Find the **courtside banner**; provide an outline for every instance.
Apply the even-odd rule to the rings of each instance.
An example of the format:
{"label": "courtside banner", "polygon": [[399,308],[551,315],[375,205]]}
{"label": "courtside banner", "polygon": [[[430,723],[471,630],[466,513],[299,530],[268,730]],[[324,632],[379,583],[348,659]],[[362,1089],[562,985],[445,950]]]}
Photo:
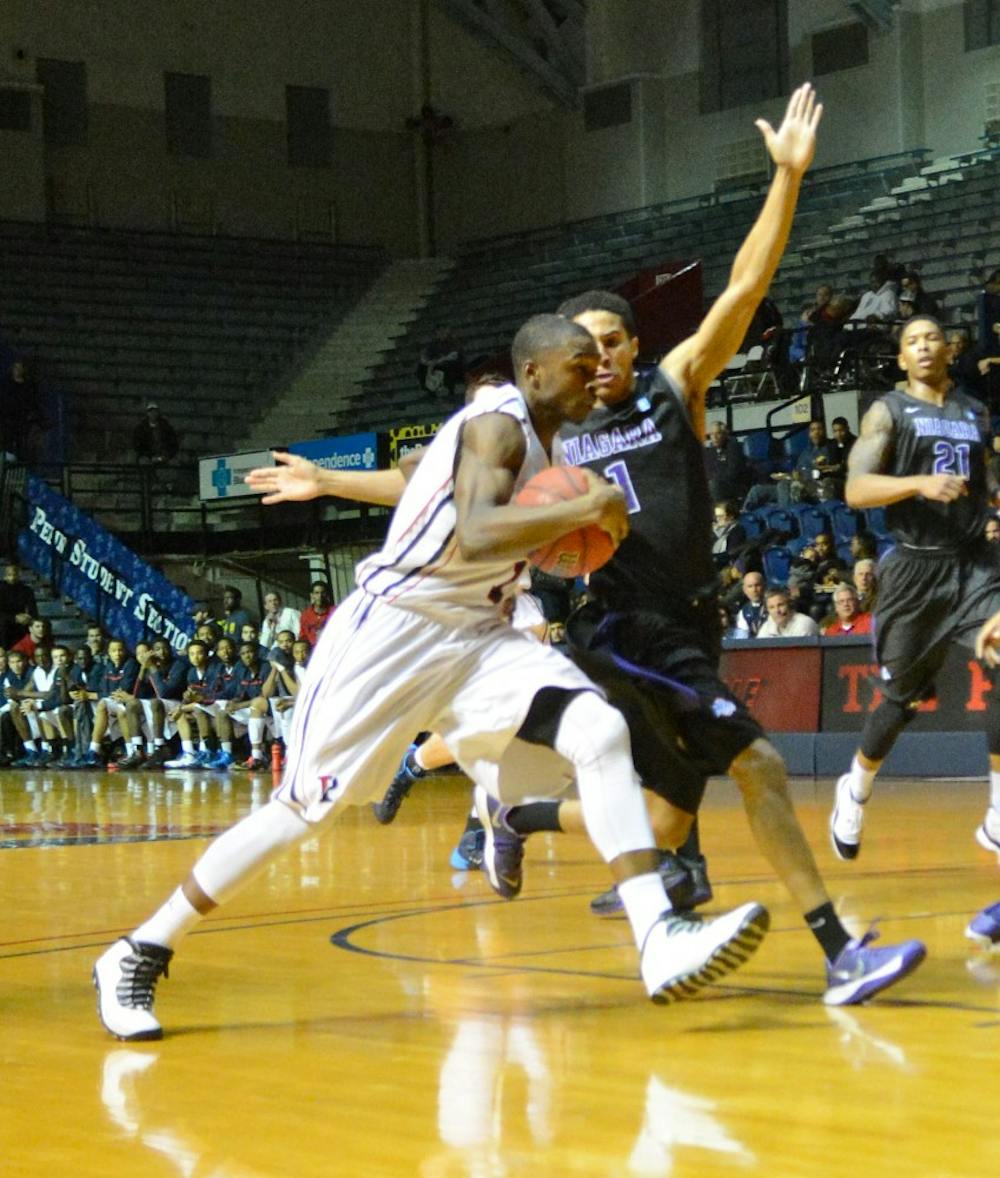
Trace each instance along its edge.
{"label": "courtside banner", "polygon": [[444,423],[444,421],[427,424],[418,424],[404,425],[392,428],[389,433],[389,458],[391,467],[397,466],[400,459],[413,451],[429,445],[438,431]]}
{"label": "courtside banner", "polygon": [[276,465],[269,450],[206,457],[199,459],[199,497],[203,502],[235,499],[257,495],[245,482],[244,477],[249,471],[258,467],[267,467]]}
{"label": "courtside banner", "polygon": [[192,617],[195,602],[146,563],[107,530],[53,490],[42,480],[29,474],[27,482],[29,505],[28,525],[18,534],[19,558],[49,580],[58,593],[71,599],[85,614],[102,625],[111,636],[121,637],[131,649],[138,641],[164,637],[178,653],[184,650],[194,629]]}
{"label": "courtside banner", "polygon": [[292,443],[287,448],[289,452],[303,456],[325,469],[336,470],[374,470],[378,468],[378,438],[376,432],[347,435],[341,435]]}

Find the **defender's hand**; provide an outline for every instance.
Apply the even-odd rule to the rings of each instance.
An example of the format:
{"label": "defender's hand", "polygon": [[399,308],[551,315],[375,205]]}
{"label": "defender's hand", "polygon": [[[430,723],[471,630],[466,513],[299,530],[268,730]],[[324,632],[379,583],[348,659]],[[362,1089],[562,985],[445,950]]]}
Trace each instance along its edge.
{"label": "defender's hand", "polygon": [[307,501],[324,494],[320,481],[321,468],[306,458],[283,451],[271,451],[278,466],[257,468],[247,473],[244,480],[254,491],[263,494],[261,502],[266,505],[296,501]]}
{"label": "defender's hand", "polygon": [[823,112],[823,105],[815,101],[815,93],[810,83],[805,83],[793,92],[790,98],[783,121],[776,132],[765,119],[756,119],[755,124],[763,135],[767,149],[775,165],[787,167],[795,172],[804,173],[812,162],[816,143],[816,131]]}

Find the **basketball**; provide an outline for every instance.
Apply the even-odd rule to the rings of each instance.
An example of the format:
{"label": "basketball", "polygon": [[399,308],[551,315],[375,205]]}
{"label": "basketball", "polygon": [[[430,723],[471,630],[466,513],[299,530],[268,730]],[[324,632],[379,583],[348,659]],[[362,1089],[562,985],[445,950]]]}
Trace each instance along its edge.
{"label": "basketball", "polygon": [[[606,564],[613,554],[616,546],[610,535],[596,525],[586,525],[572,531],[529,554],[531,562],[542,571],[562,578],[571,579],[591,573]],[[574,466],[555,466],[544,469],[529,480],[517,495],[515,501],[519,506],[542,506],[576,498],[585,493],[588,485],[584,471]]]}

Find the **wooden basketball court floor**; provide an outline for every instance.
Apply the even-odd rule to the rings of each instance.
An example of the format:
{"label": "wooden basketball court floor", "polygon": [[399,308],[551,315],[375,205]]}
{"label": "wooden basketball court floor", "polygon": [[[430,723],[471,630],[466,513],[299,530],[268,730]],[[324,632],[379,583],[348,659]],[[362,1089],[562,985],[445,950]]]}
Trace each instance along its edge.
{"label": "wooden basketball court floor", "polygon": [[855,932],[879,915],[884,938],[922,937],[931,954],[920,971],[872,1005],[830,1011],[820,1003],[823,975],[819,949],[751,844],[738,796],[728,783],[713,783],[702,821],[718,908],[756,897],[772,909],[772,931],[749,966],[692,1002],[657,1008],[644,999],[626,922],[591,917],[586,902],[606,885],[605,870],[584,840],[545,835],[529,842],[524,893],[510,904],[494,897],[481,874],[454,873],[447,863],[468,802],[462,778],[444,778],[417,788],[390,829],[360,810],[282,860],[184,942],[158,992],[157,1012],[168,1033],[162,1042],[129,1046],[110,1039],[96,1019],[89,969],[101,947],[136,923],[177,884],[208,839],[266,797],[272,781],[175,774],[4,773],[0,777],[0,861],[5,909],[0,945],[0,1175],[244,1178],[282,1175],[591,1176],[997,1175],[1000,1153],[994,1122],[1000,1095],[1000,956],[978,953],[962,936],[970,913],[1000,898],[997,863],[972,841],[986,801],[983,782],[883,782],[870,808],[864,853],[854,865],[837,862],[825,840],[831,781],[796,781],[796,804],[840,912]]}

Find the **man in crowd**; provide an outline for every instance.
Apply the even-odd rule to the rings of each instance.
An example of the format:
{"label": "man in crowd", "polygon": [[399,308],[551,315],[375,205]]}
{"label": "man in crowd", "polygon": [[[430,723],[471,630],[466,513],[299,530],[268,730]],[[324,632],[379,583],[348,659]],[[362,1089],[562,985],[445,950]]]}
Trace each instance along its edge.
{"label": "man in crowd", "polygon": [[788,591],[780,586],[771,586],[765,595],[768,618],[757,631],[757,638],[799,638],[816,636],[819,632],[817,624],[811,617],[793,610]]}

